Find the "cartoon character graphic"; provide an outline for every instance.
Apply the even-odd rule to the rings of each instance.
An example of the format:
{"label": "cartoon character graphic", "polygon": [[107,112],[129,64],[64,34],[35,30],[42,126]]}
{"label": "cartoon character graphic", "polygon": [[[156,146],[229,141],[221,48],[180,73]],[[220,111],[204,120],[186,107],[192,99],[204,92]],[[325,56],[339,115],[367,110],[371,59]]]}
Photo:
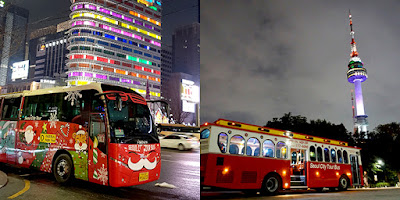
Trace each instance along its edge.
{"label": "cartoon character graphic", "polygon": [[25,132],[25,140],[27,144],[29,144],[33,141],[35,134],[35,132],[33,130],[33,126],[30,125],[26,127]]}
{"label": "cartoon character graphic", "polygon": [[157,152],[150,147],[151,146],[140,145],[139,147],[139,151],[137,152],[133,151],[129,152],[130,155],[127,163],[129,168],[134,171],[138,171],[144,168],[148,170],[150,170],[154,169],[157,165]]}
{"label": "cartoon character graphic", "polygon": [[[81,130],[78,131],[72,135],[73,139],[75,139],[75,144],[74,146],[77,153],[83,152],[88,148],[86,140],[87,139],[87,135],[85,131],[81,129]],[[81,126],[79,127],[81,128]]]}

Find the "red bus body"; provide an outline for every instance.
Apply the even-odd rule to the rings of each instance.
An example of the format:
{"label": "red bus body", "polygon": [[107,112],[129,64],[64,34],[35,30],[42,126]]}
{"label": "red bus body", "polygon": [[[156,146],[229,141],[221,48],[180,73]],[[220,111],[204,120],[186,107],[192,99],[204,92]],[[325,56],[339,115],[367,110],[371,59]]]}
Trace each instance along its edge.
{"label": "red bus body", "polygon": [[[345,142],[337,141],[285,131],[236,122],[228,120],[220,119],[215,122],[201,126],[201,165],[200,169],[201,177],[201,186],[206,187],[221,188],[238,190],[257,189],[262,189],[263,182],[265,178],[273,175],[279,177],[281,182],[280,189],[299,189],[316,188],[321,189],[325,187],[330,188],[338,188],[340,178],[343,177],[348,180],[348,186],[362,186],[363,182],[360,176],[362,173],[362,166],[360,160],[359,148],[347,146]],[[280,142],[286,142],[289,156],[286,158],[269,157],[264,157],[264,150],[263,141],[270,141],[276,145]],[[233,154],[227,149],[232,143],[233,137],[243,138],[245,144],[242,148],[243,154]],[[323,155],[329,159],[335,157],[336,162],[331,162],[317,161],[317,148],[326,149],[329,155]],[[259,155],[255,150],[244,150],[249,144],[250,139],[261,148]],[[295,162],[297,157],[302,155],[302,162]],[[310,152],[314,152],[314,158]],[[227,139],[221,140],[222,136]],[[207,130],[209,135],[205,136]],[[352,182],[356,179],[356,183]],[[357,173],[354,178],[354,173]]]}
{"label": "red bus body", "polygon": [[[11,164],[19,167],[30,168],[50,173],[53,172],[53,165],[58,155],[63,154],[69,155],[73,164],[75,178],[99,184],[115,187],[123,187],[137,185],[154,181],[159,179],[161,166],[160,146],[159,143],[130,144],[112,143],[110,139],[109,120],[105,111],[105,121],[98,123],[102,126],[107,127],[94,137],[89,136],[90,127],[85,127],[77,123],[59,121],[59,119],[37,120],[33,118],[29,120],[0,120],[0,162]],[[95,83],[87,85],[74,87],[73,91],[94,90],[99,93],[102,93],[101,84]],[[57,89],[43,89],[30,96],[39,96],[45,94],[69,91],[68,87],[61,87]],[[19,119],[24,106],[25,95],[29,96],[29,90],[22,93],[13,95],[21,98],[21,103],[19,107]],[[144,98],[132,91],[130,95],[135,97],[135,103],[146,105]],[[4,99],[11,98],[7,95],[2,97],[2,111],[4,106]],[[99,113],[91,112],[91,116]],[[104,143],[103,147],[100,147],[100,143]],[[93,126],[93,131],[98,129]],[[147,164],[142,164],[145,160]]]}

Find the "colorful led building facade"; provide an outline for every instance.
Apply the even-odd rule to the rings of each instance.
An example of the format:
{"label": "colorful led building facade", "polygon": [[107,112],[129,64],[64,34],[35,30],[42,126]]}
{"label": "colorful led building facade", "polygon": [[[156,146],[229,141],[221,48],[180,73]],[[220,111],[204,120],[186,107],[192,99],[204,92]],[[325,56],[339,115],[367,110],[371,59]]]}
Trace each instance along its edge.
{"label": "colorful led building facade", "polygon": [[368,77],[366,69],[363,66],[363,64],[359,56],[356,47],[356,43],[355,41],[352,20],[352,15],[349,13],[351,42],[351,57],[348,65],[348,69],[347,74],[348,82],[353,83],[355,88],[354,91],[355,95],[356,113],[355,128],[357,128],[358,132],[367,132],[368,123],[366,119],[368,116],[365,114],[364,107],[362,91],[361,83],[367,80]]}
{"label": "colorful led building facade", "polygon": [[71,0],[71,28],[68,33],[69,51],[67,64],[68,72],[68,85],[80,85],[87,84],[91,82],[99,82],[131,88],[144,96],[146,93],[147,82],[149,85],[150,94],[152,99],[160,98],[161,80],[161,0],[155,0]]}

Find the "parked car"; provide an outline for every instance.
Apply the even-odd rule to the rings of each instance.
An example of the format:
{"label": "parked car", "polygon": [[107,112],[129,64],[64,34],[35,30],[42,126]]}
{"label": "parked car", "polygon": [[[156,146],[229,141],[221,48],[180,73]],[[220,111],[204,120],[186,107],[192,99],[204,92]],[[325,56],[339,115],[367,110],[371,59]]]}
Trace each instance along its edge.
{"label": "parked car", "polygon": [[181,150],[191,149],[195,149],[199,148],[200,144],[199,140],[195,137],[193,137],[185,135],[178,135],[172,134],[164,137],[160,137],[160,143],[161,147],[174,148]]}

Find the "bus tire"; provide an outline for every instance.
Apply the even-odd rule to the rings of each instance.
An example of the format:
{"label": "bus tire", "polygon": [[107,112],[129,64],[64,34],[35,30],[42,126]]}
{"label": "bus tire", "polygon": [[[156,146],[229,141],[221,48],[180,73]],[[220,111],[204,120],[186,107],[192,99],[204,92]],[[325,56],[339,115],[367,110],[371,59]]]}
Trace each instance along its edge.
{"label": "bus tire", "polygon": [[338,189],[341,191],[343,191],[347,190],[347,189],[349,185],[349,180],[346,176],[342,175],[339,180],[339,185]]}
{"label": "bus tire", "polygon": [[74,167],[72,163],[70,156],[64,153],[63,153],[59,155],[58,156],[55,161],[53,167],[53,174],[57,182],[64,184],[70,183],[73,178],[74,174]]}
{"label": "bus tire", "polygon": [[261,194],[266,195],[276,195],[282,187],[282,182],[279,176],[275,174],[270,174],[265,177],[263,183],[262,182]]}
{"label": "bus tire", "polygon": [[184,145],[180,143],[178,146],[178,149],[181,151],[185,150],[185,149]]}

